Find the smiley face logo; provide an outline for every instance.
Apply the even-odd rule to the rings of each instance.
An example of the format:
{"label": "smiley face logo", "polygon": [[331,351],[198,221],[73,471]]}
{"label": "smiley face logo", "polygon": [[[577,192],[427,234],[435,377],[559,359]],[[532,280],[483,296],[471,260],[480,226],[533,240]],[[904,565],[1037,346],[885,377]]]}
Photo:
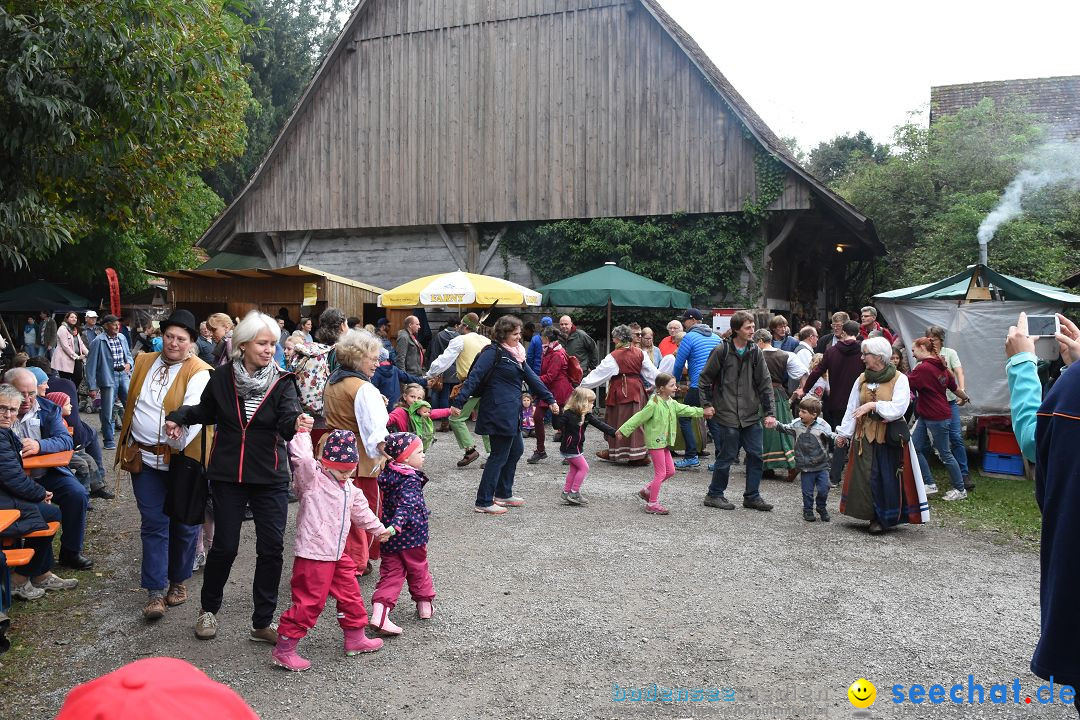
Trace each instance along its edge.
{"label": "smiley face logo", "polygon": [[849,700],[854,707],[861,709],[865,709],[873,705],[876,699],[876,688],[874,684],[863,678],[861,678],[852,683],[848,690],[848,696]]}

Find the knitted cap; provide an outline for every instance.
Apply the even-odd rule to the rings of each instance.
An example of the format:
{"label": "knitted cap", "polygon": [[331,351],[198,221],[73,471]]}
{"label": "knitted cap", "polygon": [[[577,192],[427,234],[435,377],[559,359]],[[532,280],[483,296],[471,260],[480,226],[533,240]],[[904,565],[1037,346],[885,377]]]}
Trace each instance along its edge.
{"label": "knitted cap", "polygon": [[385,443],[385,452],[397,462],[404,462],[413,452],[422,447],[422,441],[417,435],[407,432],[390,433],[386,438]]}
{"label": "knitted cap", "polygon": [[545,327],[553,325],[553,319],[549,316],[544,316],[541,320],[541,327]]}
{"label": "knitted cap", "polygon": [[41,368],[34,366],[29,366],[24,368],[33,374],[37,385],[47,383],[49,379],[47,374]]}
{"label": "knitted cap", "polygon": [[380,346],[378,353],[378,360],[380,363],[388,361],[390,355],[389,350],[384,346]]}
{"label": "knitted cap", "polygon": [[156,657],[139,660],[72,689],[57,716],[57,720],[74,720],[88,718],[99,720],[118,720],[130,718],[171,718],[178,720],[213,718],[217,720],[259,720],[257,716],[239,695],[229,687],[213,680],[191,664],[175,658]]}
{"label": "knitted cap", "polygon": [[326,437],[321,456],[321,462],[327,467],[345,472],[355,469],[359,462],[359,458],[355,434],[351,431],[338,429],[331,432]]}
{"label": "knitted cap", "polygon": [[59,392],[46,393],[45,398],[62,408],[71,402],[70,397],[65,393]]}

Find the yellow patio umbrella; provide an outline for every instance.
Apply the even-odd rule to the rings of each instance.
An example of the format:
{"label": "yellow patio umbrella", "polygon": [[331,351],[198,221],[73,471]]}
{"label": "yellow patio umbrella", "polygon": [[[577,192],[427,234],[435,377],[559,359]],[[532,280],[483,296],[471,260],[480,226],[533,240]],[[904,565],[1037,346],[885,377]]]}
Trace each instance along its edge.
{"label": "yellow patio umbrella", "polygon": [[408,308],[422,306],[458,306],[481,307],[499,306],[508,307],[537,306],[541,305],[541,294],[524,286],[500,278],[457,271],[418,278],[385,292],[378,297],[378,306],[390,308]]}

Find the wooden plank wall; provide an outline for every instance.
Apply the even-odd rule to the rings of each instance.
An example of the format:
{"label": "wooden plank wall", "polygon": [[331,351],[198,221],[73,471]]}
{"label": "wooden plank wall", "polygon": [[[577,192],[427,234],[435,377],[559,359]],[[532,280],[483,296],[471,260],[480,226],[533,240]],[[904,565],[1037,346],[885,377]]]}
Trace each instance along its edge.
{"label": "wooden plank wall", "polygon": [[[753,147],[705,79],[647,12],[631,0],[370,0],[353,38],[356,51],[341,53],[256,185],[241,202],[237,233],[492,222],[564,218],[738,211],[754,193]],[[791,177],[777,209],[809,208],[809,189]]]}

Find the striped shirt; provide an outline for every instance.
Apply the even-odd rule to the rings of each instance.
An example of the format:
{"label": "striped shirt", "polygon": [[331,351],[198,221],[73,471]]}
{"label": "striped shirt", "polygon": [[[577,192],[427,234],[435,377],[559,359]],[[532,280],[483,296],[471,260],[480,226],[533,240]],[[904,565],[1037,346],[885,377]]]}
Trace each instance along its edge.
{"label": "striped shirt", "polygon": [[250,423],[252,417],[266,396],[266,392],[258,395],[242,400],[242,404],[244,416],[244,423],[246,424]]}

